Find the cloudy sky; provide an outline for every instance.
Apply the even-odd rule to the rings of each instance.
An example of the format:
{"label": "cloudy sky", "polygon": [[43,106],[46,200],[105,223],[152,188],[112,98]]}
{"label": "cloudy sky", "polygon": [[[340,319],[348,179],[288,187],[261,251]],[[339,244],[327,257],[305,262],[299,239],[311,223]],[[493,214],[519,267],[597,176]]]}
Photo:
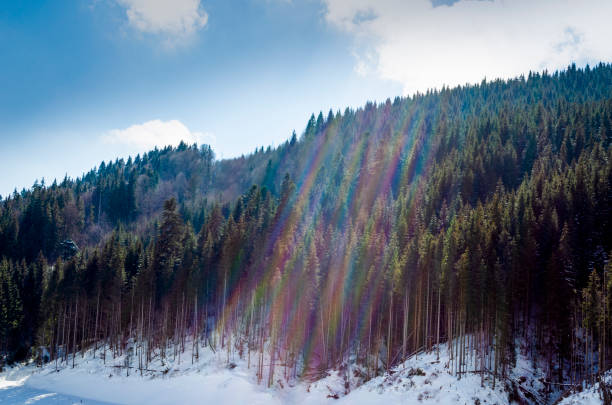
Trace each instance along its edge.
{"label": "cloudy sky", "polygon": [[612,61],[612,23],[612,0],[183,0],[24,0],[2,3],[0,13],[0,196],[31,185],[36,180],[76,176],[106,160],[135,154],[159,146],[185,141],[212,144],[218,157],[231,157],[250,152],[259,146],[277,145],[289,137],[293,129],[301,133],[310,114],[359,106],[369,100],[378,101],[446,85],[480,82],[483,78],[512,77],[533,70],[558,70],[573,62],[581,65]]}

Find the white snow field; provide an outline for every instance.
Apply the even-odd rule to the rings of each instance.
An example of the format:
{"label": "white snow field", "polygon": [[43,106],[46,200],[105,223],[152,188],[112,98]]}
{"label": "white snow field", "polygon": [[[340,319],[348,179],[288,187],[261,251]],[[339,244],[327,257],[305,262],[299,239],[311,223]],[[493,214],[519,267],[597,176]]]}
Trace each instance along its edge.
{"label": "white snow field", "polygon": [[[113,359],[111,352],[107,351],[106,365],[100,357],[101,349],[94,358],[90,350],[84,357],[77,355],[73,369],[71,357],[66,364],[51,362],[40,368],[33,365],[19,366],[0,373],[0,404],[10,403],[19,404],[29,402],[35,404],[68,403],[98,404],[102,403],[121,404],[195,404],[204,402],[214,404],[270,404],[281,403],[273,394],[273,390],[265,390],[262,385],[258,385],[249,371],[238,367],[230,370],[209,350],[201,351],[200,359],[195,365],[191,365],[191,354],[182,353],[180,364],[178,358],[162,363],[158,360],[149,364],[149,369],[161,372],[148,372],[142,376],[132,370],[130,375],[126,376],[126,360],[124,356]],[[66,396],[66,400],[51,402],[57,395]],[[39,394],[38,398],[28,398],[33,393]],[[46,397],[39,396],[42,394],[53,394]]]}
{"label": "white snow field", "polygon": [[[247,359],[231,352],[229,359],[233,367],[228,367],[228,352],[201,348],[199,359],[192,364],[191,352],[187,350],[178,357],[170,357],[163,362],[157,357],[148,366],[150,371],[142,374],[133,368],[126,369],[126,357],[120,356],[113,359],[110,351],[106,352],[106,363],[101,358],[102,350],[98,350],[95,359],[91,350],[85,356],[77,355],[73,369],[71,357],[66,364],[51,362],[40,368],[32,364],[9,368],[0,374],[0,404],[124,404],[128,405],[137,404],[270,404],[304,405],[317,404],[391,405],[396,404],[511,404],[509,393],[512,389],[519,401],[526,401],[526,395],[531,398],[527,403],[555,402],[541,396],[542,385],[538,379],[544,374],[519,353],[516,367],[510,371],[509,380],[514,382],[512,387],[498,380],[494,389],[489,374],[481,386],[481,377],[472,364],[460,378],[449,373],[449,357],[446,345],[441,345],[439,355],[434,351],[413,356],[389,372],[363,383],[360,374],[363,370],[350,366],[342,371],[331,370],[327,376],[315,382],[288,382],[282,379],[282,368],[278,367],[274,385],[269,388],[264,384],[258,384],[254,362],[255,354],[251,355],[251,368],[247,367]],[[563,404],[601,404],[596,386],[564,399]],[[131,359],[131,366],[138,366],[137,360]]]}

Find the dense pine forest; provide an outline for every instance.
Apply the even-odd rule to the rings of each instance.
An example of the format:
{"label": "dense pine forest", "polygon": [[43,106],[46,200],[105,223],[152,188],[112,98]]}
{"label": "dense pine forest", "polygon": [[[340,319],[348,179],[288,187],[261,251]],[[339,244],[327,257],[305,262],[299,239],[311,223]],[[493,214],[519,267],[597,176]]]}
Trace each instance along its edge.
{"label": "dense pine forest", "polygon": [[[531,355],[546,360],[547,383],[552,385],[592,378],[612,366],[612,171],[612,64],[581,69],[571,66],[564,70],[441,90],[311,117],[303,132],[276,148],[260,148],[245,157],[217,161],[210,147],[180,144],[124,160],[103,163],[78,179],[37,183],[0,201],[0,350],[4,363],[30,358],[73,361],[84,350],[110,347],[117,354],[133,350],[137,368],[144,369],[154,356],[180,356],[186,345],[209,347],[246,357],[262,383],[270,385],[276,372],[288,378],[316,378],[329,369],[351,362],[361,365],[370,379],[413,354],[446,342],[452,354],[450,370],[458,375],[475,371],[502,380],[515,360],[517,341],[526,344]],[[479,370],[467,369],[467,358],[475,359]]]}

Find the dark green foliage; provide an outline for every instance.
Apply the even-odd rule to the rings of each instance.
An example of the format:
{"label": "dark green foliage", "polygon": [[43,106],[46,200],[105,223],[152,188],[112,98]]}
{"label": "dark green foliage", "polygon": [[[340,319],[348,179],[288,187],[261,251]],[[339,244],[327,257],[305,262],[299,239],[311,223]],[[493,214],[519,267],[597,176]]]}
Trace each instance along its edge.
{"label": "dark green foliage", "polygon": [[163,295],[172,285],[174,276],[177,270],[181,265],[182,252],[184,247],[183,243],[184,227],[181,219],[176,211],[177,207],[175,199],[169,199],[164,204],[164,210],[162,214],[162,220],[159,231],[154,250],[153,269],[155,275],[156,291],[156,302],[160,303]]}
{"label": "dark green foliage", "polygon": [[23,356],[23,344],[19,339],[22,326],[23,316],[23,310],[21,298],[19,292],[19,287],[17,277],[19,276],[18,271],[12,263],[5,259],[0,262],[0,349],[5,354],[9,353],[9,355],[15,354]]}

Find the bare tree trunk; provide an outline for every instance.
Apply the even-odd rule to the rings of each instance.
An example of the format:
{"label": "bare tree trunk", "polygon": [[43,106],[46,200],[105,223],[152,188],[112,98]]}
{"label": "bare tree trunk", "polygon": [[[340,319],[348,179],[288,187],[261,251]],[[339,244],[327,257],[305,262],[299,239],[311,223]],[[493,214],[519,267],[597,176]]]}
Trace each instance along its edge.
{"label": "bare tree trunk", "polygon": [[389,370],[391,366],[392,357],[391,356],[392,348],[391,350],[392,344],[392,327],[393,321],[392,323],[393,311],[392,313],[393,307],[393,288],[390,295],[389,316],[389,318],[387,334],[387,370]]}
{"label": "bare tree trunk", "polygon": [[409,290],[407,290],[404,299],[404,305],[403,328],[403,332],[402,353],[402,357],[404,361],[406,359],[407,345],[408,324],[409,302]]}
{"label": "bare tree trunk", "polygon": [[250,318],[250,322],[249,333],[247,337],[247,347],[248,355],[247,368],[250,369],[251,359],[250,361],[251,353],[251,338],[252,334],[254,337],[253,324],[254,313],[255,309],[254,306],[255,298],[255,294],[253,293],[252,292]]}
{"label": "bare tree trunk", "polygon": [[85,354],[85,350],[86,342],[85,344],[86,329],[86,325],[89,320],[88,314],[89,310],[88,306],[86,301],[83,313],[82,325],[81,346],[81,351],[82,357],[83,359]]}
{"label": "bare tree trunk", "polygon": [[425,320],[424,339],[425,351],[429,351],[430,347],[429,342],[429,323],[430,315],[429,317],[430,303],[430,290],[429,286],[430,282],[429,270],[427,273],[426,292],[426,305]]}
{"label": "bare tree trunk", "polygon": [[75,318],[74,322],[73,341],[73,346],[72,367],[73,369],[75,365],[76,349],[77,326],[78,314],[78,295],[76,296],[75,309]]}
{"label": "bare tree trunk", "polygon": [[62,356],[62,360],[65,360],[65,356],[67,351],[66,344],[66,340],[65,336],[66,332],[66,304],[64,304],[62,327],[62,345],[63,351]]}
{"label": "bare tree trunk", "polygon": [[95,359],[96,349],[97,351],[98,335],[98,327],[99,311],[99,307],[100,293],[99,290],[97,295],[96,310],[95,322],[94,333],[94,351],[93,356]]}
{"label": "bare tree trunk", "polygon": [[151,359],[151,343],[152,339],[151,322],[152,297],[153,296],[150,296],[149,303],[148,316],[147,337],[147,353],[145,359],[146,357],[146,368],[148,368],[148,365]]}
{"label": "bare tree trunk", "polygon": [[437,315],[437,326],[436,339],[436,343],[437,359],[439,362],[439,354],[440,334],[440,315],[441,309],[440,311],[441,305],[441,285],[439,284],[438,294]]}
{"label": "bare tree trunk", "polygon": [[134,296],[134,290],[132,287],[131,296],[130,315],[129,329],[128,334],[128,338],[132,338],[133,318],[133,312],[134,304],[133,306]]}
{"label": "bare tree trunk", "polygon": [[197,300],[197,291],[194,297],[194,319],[193,323],[194,323],[193,329],[192,340],[192,365],[194,362],[194,355],[196,360],[197,358],[198,360],[198,347],[197,338],[199,334],[198,333],[198,321]]}

